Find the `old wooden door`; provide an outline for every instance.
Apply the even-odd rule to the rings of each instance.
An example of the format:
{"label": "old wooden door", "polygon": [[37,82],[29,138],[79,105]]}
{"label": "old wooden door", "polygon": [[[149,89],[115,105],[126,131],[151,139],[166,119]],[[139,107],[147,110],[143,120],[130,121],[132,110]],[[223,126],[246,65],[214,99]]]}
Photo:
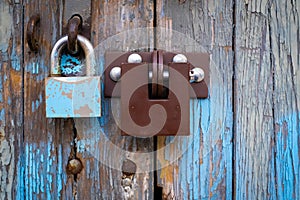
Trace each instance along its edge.
{"label": "old wooden door", "polygon": [[[109,1],[95,0],[91,1],[47,0],[0,0],[0,182],[0,199],[300,199],[300,169],[299,165],[300,151],[300,64],[299,1],[265,0],[227,0],[223,1],[197,0],[115,0]],[[172,50],[173,46],[188,49],[187,45],[171,39],[172,35],[180,33],[197,41],[205,52],[210,54],[211,64],[210,69],[209,100],[191,100],[191,136],[174,139],[174,137],[160,137],[141,139],[121,136],[111,112],[110,102],[104,99],[102,103],[102,117],[86,119],[46,119],[45,112],[44,79],[49,75],[49,55],[54,44],[62,35],[63,29],[72,12],[79,12],[84,18],[85,22],[91,25],[91,41],[95,47],[102,43],[110,46],[109,50],[129,50],[159,48]],[[26,26],[29,19],[34,13],[40,13],[39,50],[36,54],[30,50],[26,42]],[[78,174],[74,175],[67,172],[66,167],[69,160],[77,157],[82,163],[84,169]],[[128,158],[136,163],[137,171],[131,180],[122,173],[122,167]],[[155,154],[148,154],[158,149],[163,149]],[[142,153],[149,156],[140,159]],[[100,63],[105,60],[101,56]],[[136,28],[142,28],[142,32]]]}

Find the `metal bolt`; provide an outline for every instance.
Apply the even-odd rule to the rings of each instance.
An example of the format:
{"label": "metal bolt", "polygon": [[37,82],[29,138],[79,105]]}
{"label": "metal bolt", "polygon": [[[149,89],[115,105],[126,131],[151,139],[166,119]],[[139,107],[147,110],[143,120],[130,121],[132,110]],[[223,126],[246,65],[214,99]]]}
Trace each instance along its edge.
{"label": "metal bolt", "polygon": [[173,62],[176,63],[187,63],[187,57],[185,55],[181,54],[177,54],[177,55],[173,57]]}
{"label": "metal bolt", "polygon": [[128,58],[128,63],[141,63],[142,62],[142,58],[139,54],[135,53],[131,54]]}
{"label": "metal bolt", "polygon": [[83,166],[80,160],[75,158],[76,159],[72,159],[68,161],[67,168],[67,172],[72,174],[75,175],[81,172],[81,171],[83,167]]}
{"label": "metal bolt", "polygon": [[200,82],[204,79],[205,75],[204,71],[200,68],[192,68],[194,69],[190,70],[189,74],[190,78],[190,82]]}
{"label": "metal bolt", "polygon": [[121,76],[121,68],[119,67],[113,67],[110,72],[110,78],[114,81],[116,82],[119,81],[119,80]]}
{"label": "metal bolt", "polygon": [[131,176],[135,174],[136,173],[137,165],[132,161],[128,159],[127,159],[123,161],[122,170],[123,174],[127,176]]}

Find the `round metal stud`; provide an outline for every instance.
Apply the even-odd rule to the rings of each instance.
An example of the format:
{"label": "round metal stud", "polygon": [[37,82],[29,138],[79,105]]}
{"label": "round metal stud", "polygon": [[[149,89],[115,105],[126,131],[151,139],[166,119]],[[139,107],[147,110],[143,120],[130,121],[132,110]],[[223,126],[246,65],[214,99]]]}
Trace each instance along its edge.
{"label": "round metal stud", "polygon": [[205,77],[205,73],[204,73],[203,69],[199,68],[193,68],[189,73],[191,83],[192,82],[201,82],[204,78]]}
{"label": "round metal stud", "polygon": [[113,81],[118,82],[121,76],[121,68],[117,66],[115,67],[113,67],[110,72],[110,77]]}
{"label": "round metal stud", "polygon": [[142,58],[139,54],[135,53],[131,54],[128,58],[128,63],[141,63],[142,62]]}
{"label": "round metal stud", "polygon": [[173,62],[176,63],[187,63],[187,57],[185,55],[181,54],[177,54],[177,55],[173,57]]}

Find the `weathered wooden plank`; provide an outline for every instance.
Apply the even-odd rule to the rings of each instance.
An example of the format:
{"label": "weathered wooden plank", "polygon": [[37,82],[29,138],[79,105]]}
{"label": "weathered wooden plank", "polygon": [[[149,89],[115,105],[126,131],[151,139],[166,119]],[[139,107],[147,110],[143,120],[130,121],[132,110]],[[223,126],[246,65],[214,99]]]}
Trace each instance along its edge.
{"label": "weathered wooden plank", "polygon": [[[270,2],[260,1],[245,1],[237,4],[236,16],[237,22],[236,60],[237,112],[236,145],[236,181],[236,198],[261,199],[267,198],[276,199],[299,199],[299,145],[299,87],[299,42],[299,4],[295,1],[274,1]],[[248,84],[252,82],[258,85]]]}
{"label": "weathered wooden plank", "polygon": [[[24,69],[24,160],[22,166],[24,175],[24,179],[21,183],[24,190],[23,199],[73,199],[76,189],[73,184],[74,180],[73,175],[67,175],[66,168],[69,158],[73,158],[73,140],[74,136],[73,127],[73,122],[69,119],[46,119],[45,106],[45,97],[44,84],[45,78],[49,76],[50,72],[50,55],[52,48],[55,43],[62,35],[62,27],[63,1],[50,1],[37,0],[24,2],[24,26],[26,26],[29,19],[33,14],[40,13],[40,27],[37,31],[37,37],[39,44],[39,53],[32,53],[25,42]],[[26,33],[24,33],[24,38],[26,42]]]}
{"label": "weathered wooden plank", "polygon": [[[101,119],[76,119],[75,123],[77,131],[77,156],[82,162],[84,167],[82,172],[77,176],[78,199],[153,199],[153,179],[151,170],[153,169],[152,163],[153,159],[141,154],[153,151],[153,140],[121,136],[112,113],[112,108],[118,114],[119,103],[117,99],[113,105],[110,104],[111,99],[103,99],[102,106],[102,115]],[[104,55],[105,51],[129,51],[142,48],[145,49],[153,47],[153,34],[152,30],[136,29],[135,28],[153,27],[153,2],[148,0],[134,1],[111,1],[97,0],[92,2],[92,41],[98,56],[100,69],[96,69],[101,75],[103,72]],[[138,172],[134,176],[132,181],[127,182],[130,178],[127,180],[122,172],[122,167],[123,163],[126,159],[130,159],[136,163]]]}
{"label": "weathered wooden plank", "polygon": [[270,194],[273,199],[300,199],[300,167],[299,163],[300,157],[300,84],[300,63],[299,59],[300,51],[300,39],[299,28],[300,18],[299,14],[300,10],[300,2],[295,0],[289,1],[281,1],[277,0],[272,2],[268,11],[271,49],[271,62],[274,73],[274,92],[273,96],[274,112],[274,128],[275,134],[273,150],[274,154],[272,158],[272,174],[276,187]]}
{"label": "weathered wooden plank", "polygon": [[271,39],[269,26],[270,22],[269,14],[270,4],[266,1],[239,1],[236,5],[236,45],[235,47],[236,57],[235,75],[236,73],[235,88],[235,125],[235,190],[235,199],[264,199],[275,198],[276,190],[273,161],[274,151],[273,152],[274,139],[273,100],[272,102],[273,88],[273,72],[270,54],[271,50],[270,39]]}
{"label": "weathered wooden plank", "polygon": [[22,155],[23,149],[23,104],[22,85],[23,79],[22,75],[23,71],[22,66],[22,57],[23,53],[22,44],[22,6],[9,1],[1,1],[0,4],[0,199],[21,199],[23,192],[22,181],[23,183],[23,174],[22,163],[25,159]]}
{"label": "weathered wooden plank", "polygon": [[[232,153],[233,119],[232,90],[233,66],[232,36],[233,32],[233,4],[231,0],[222,2],[208,1],[158,1],[157,14],[157,26],[175,30],[180,32],[185,35],[182,37],[176,37],[178,33],[166,30],[158,30],[156,47],[168,50],[176,51],[200,51],[209,52],[211,60],[210,69],[210,85],[209,89],[210,95],[209,99],[191,101],[191,136],[187,137],[182,137],[175,141],[173,137],[158,137],[158,149],[165,148],[157,153],[158,163],[157,167],[162,169],[158,173],[157,177],[159,186],[163,187],[163,199],[232,199],[232,167],[233,157]],[[193,42],[188,42],[188,36],[199,43]],[[179,154],[183,152],[183,156]]]}

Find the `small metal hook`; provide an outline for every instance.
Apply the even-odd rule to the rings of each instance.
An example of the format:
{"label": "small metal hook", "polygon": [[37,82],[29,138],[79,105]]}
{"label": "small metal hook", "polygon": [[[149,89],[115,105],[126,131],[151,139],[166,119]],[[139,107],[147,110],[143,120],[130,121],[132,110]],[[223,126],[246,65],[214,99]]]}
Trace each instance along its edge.
{"label": "small metal hook", "polygon": [[36,26],[39,24],[40,20],[40,15],[38,14],[34,14],[36,15],[31,16],[27,25],[27,33],[26,31],[27,41],[28,45],[31,51],[37,52],[39,48],[39,45],[37,39],[35,38]]}
{"label": "small metal hook", "polygon": [[78,52],[78,45],[77,38],[79,30],[82,29],[82,19],[80,15],[76,14],[69,19],[68,24],[68,29],[67,27],[68,35],[68,39],[67,46],[70,53],[74,54]]}

